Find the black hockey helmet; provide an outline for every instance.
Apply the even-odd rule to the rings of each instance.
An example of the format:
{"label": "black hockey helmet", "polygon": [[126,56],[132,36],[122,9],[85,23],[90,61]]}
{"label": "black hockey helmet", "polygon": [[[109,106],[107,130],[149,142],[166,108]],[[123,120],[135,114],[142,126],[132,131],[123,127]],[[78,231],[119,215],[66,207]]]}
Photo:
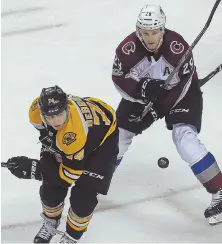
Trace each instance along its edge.
{"label": "black hockey helmet", "polygon": [[67,95],[59,86],[55,85],[56,86],[45,88],[43,88],[41,93],[40,95],[39,102],[40,110],[42,115],[52,116],[53,115],[57,115],[61,113],[65,110],[67,109],[68,103]]}

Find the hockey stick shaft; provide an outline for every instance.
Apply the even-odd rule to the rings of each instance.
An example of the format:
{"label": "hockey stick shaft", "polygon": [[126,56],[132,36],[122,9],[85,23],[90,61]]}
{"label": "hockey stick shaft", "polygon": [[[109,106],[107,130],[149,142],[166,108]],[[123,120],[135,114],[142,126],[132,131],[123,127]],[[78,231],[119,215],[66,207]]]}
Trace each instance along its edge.
{"label": "hockey stick shaft", "polygon": [[168,86],[174,75],[178,72],[182,65],[184,63],[191,53],[193,49],[199,41],[204,34],[208,28],[211,22],[215,12],[218,6],[221,1],[222,0],[217,0],[214,5],[209,16],[207,21],[204,27],[193,42],[185,53],[180,60],[175,68],[170,74],[166,80],[165,82],[165,86]]}
{"label": "hockey stick shaft", "polygon": [[219,72],[222,70],[222,64],[220,64],[215,70],[210,73],[205,77],[203,79],[199,79],[200,88],[202,86],[206,83],[212,78]]}

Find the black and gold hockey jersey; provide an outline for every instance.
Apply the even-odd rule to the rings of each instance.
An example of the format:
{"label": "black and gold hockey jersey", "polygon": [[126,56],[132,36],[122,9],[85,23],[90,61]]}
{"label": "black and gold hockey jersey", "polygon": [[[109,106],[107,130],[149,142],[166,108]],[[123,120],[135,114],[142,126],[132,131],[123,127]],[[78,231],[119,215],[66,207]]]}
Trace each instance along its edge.
{"label": "black and gold hockey jersey", "polygon": [[82,98],[76,96],[68,95],[68,100],[69,114],[67,120],[61,129],[57,131],[50,126],[46,124],[40,113],[40,109],[38,104],[39,96],[32,103],[29,110],[29,119],[33,126],[40,131],[40,141],[45,148],[54,155],[59,164],[59,174],[61,178],[70,184],[79,178],[85,168],[85,165],[88,159],[94,151],[102,145],[117,128],[116,121],[116,117],[114,109],[99,99],[90,97]]}

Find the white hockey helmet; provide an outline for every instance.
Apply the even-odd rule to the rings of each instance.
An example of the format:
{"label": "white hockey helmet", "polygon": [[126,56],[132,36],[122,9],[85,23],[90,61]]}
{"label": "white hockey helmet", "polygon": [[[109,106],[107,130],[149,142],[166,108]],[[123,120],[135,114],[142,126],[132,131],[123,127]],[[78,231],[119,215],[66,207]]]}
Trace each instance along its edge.
{"label": "white hockey helmet", "polygon": [[153,30],[161,28],[164,31],[166,21],[166,17],[162,9],[159,5],[145,5],[141,10],[137,19],[136,26],[141,29],[148,30]]}

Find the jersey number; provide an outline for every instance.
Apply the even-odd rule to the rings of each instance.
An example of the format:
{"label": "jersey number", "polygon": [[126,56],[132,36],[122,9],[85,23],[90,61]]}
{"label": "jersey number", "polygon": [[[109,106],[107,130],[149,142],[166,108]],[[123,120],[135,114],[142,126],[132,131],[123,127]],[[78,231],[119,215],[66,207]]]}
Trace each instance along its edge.
{"label": "jersey number", "polygon": [[192,70],[193,68],[193,59],[191,58],[188,62],[183,65],[183,75],[189,74]]}
{"label": "jersey number", "polygon": [[111,123],[110,121],[104,112],[97,106],[89,102],[87,102],[87,103],[91,110],[93,117],[93,121],[95,125],[100,125],[100,119],[98,115],[98,114],[100,115],[102,119],[105,124],[106,125],[110,125]]}

